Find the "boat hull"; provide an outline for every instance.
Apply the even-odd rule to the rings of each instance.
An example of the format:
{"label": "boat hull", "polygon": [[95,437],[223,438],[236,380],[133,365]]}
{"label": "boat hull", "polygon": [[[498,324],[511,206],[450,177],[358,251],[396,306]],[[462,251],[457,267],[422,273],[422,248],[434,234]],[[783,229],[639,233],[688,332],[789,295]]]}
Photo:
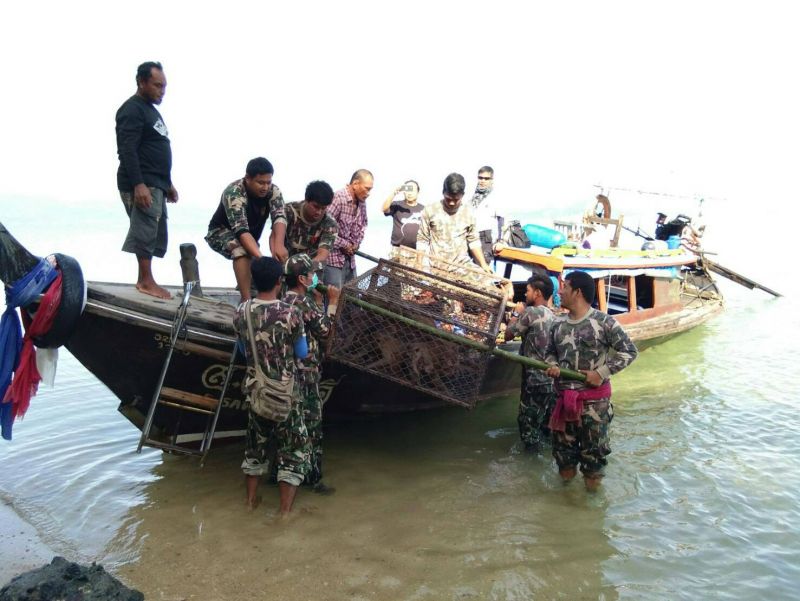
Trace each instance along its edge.
{"label": "boat hull", "polygon": [[[66,348],[120,400],[119,410],[138,428],[142,428],[167,353],[170,322],[90,302]],[[426,410],[448,406],[445,401],[342,364],[327,361],[323,367],[324,376],[320,388],[325,407],[325,419],[342,419],[382,414]],[[194,340],[190,329],[187,346],[174,351],[164,386],[195,394],[219,398],[229,364],[232,338],[220,336],[218,343]],[[248,416],[241,384],[246,369],[242,360],[235,365],[216,430],[219,437],[242,435]],[[155,437],[166,440],[174,436],[185,441],[204,431],[207,417],[160,405],[154,415]],[[493,357],[479,396],[481,400],[515,392],[519,387],[519,369],[515,363]]]}
{"label": "boat hull", "polygon": [[[143,295],[131,294],[125,285],[90,285],[88,304],[66,348],[120,399],[119,409],[137,428],[142,429],[166,356],[170,337],[172,307],[167,304],[142,307],[142,303],[156,303]],[[383,414],[426,410],[448,406],[445,401],[353,367],[330,361],[324,364],[320,393],[325,402],[325,419],[347,419]],[[164,386],[199,395],[220,398],[234,342],[230,320],[224,320],[225,311],[218,311],[218,328],[189,323],[186,338],[174,353]],[[703,323],[723,308],[720,301],[681,308],[655,316],[643,311],[617,317],[641,350]],[[187,440],[200,435],[206,427],[206,416],[159,405],[154,418],[155,437],[165,440]],[[246,425],[247,414],[242,385],[245,368],[243,361],[238,361],[235,366],[217,426],[218,437],[242,435]],[[492,356],[479,396],[480,401],[508,394],[519,394],[520,364]],[[519,344],[503,345],[507,350],[517,351]],[[224,305],[228,315],[233,311],[231,305]],[[126,301],[126,293],[133,302]]]}

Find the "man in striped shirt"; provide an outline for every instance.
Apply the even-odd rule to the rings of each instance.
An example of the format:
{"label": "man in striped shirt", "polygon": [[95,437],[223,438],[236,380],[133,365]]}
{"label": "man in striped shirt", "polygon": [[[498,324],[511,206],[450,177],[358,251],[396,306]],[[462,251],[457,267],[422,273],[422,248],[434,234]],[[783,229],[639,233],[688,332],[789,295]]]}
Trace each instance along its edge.
{"label": "man in striped shirt", "polygon": [[356,276],[355,255],[363,239],[367,222],[367,216],[365,202],[373,187],[373,175],[368,169],[358,169],[352,176],[349,185],[335,193],[327,214],[337,221],[338,229],[337,237],[325,267],[323,279],[326,284],[331,284],[339,288]]}

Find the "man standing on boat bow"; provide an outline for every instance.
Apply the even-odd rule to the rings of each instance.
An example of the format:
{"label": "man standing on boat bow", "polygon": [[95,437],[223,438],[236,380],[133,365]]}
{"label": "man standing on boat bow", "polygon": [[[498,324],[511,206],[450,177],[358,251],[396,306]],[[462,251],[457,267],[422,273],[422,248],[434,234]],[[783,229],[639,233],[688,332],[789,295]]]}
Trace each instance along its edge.
{"label": "man standing on boat bow", "polygon": [[120,164],[117,173],[117,183],[121,198],[130,221],[129,230],[123,245],[122,250],[136,255],[138,266],[136,290],[160,298],[171,298],[170,293],[154,281],[151,266],[153,255],[163,259],[167,248],[167,211],[166,202],[178,202],[178,194],[171,180],[172,153],[167,128],[155,105],[159,105],[164,97],[167,82],[161,64],[157,62],[145,62],[138,67],[136,77],[137,91],[116,112],[116,138]]}
{"label": "man standing on boat bow", "polygon": [[627,367],[638,356],[638,351],[626,332],[612,317],[591,307],[595,297],[595,282],[587,272],[573,271],[565,276],[561,292],[561,305],[569,311],[566,318],[558,319],[552,327],[546,362],[551,366],[545,371],[548,376],[559,379],[561,367],[585,373],[586,381],[557,380],[556,385],[558,396],[549,423],[553,439],[553,453],[563,480],[567,482],[576,476],[578,465],[583,475],[587,490],[594,491],[599,487],[610,450],[608,430],[612,415],[610,376]]}

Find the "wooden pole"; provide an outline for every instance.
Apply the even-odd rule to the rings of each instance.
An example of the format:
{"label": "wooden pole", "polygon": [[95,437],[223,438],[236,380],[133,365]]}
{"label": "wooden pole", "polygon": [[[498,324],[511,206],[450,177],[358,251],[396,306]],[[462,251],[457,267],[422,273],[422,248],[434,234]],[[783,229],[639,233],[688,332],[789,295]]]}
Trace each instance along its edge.
{"label": "wooden pole", "polygon": [[607,313],[607,304],[606,293],[605,276],[597,280],[596,288],[597,292],[598,307],[601,312]]}
{"label": "wooden pole", "polygon": [[191,243],[184,243],[179,246],[181,259],[180,260],[183,282],[195,282],[191,294],[195,296],[204,296],[200,285],[199,266],[196,256],[197,252],[195,245]]}
{"label": "wooden pole", "polygon": [[734,282],[750,289],[756,288],[764,291],[776,297],[782,296],[781,294],[747,277],[737,273],[732,270],[717,263],[710,261],[703,257],[703,264],[710,270]]}

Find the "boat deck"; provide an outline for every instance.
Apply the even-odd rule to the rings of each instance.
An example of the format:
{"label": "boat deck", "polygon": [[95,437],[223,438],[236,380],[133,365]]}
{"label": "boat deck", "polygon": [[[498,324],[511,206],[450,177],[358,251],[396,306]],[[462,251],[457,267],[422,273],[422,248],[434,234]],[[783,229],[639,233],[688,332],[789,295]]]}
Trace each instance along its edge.
{"label": "boat deck", "polygon": [[566,269],[600,269],[605,270],[628,269],[653,269],[675,267],[697,264],[698,256],[680,249],[656,251],[636,251],[616,249],[592,250],[580,249],[573,255],[556,253],[540,247],[523,248],[504,247],[497,256],[501,259],[522,264],[538,264],[552,272],[560,272]]}
{"label": "boat deck", "polygon": [[[171,320],[175,317],[183,297],[183,288],[165,286],[174,296],[170,299],[160,299],[140,292],[131,284],[100,282],[89,282],[87,293],[89,303],[124,309],[143,315]],[[230,288],[204,289],[204,296],[193,296],[190,300],[187,321],[189,325],[226,334],[232,334],[232,322],[236,303],[239,297],[238,293]]]}

